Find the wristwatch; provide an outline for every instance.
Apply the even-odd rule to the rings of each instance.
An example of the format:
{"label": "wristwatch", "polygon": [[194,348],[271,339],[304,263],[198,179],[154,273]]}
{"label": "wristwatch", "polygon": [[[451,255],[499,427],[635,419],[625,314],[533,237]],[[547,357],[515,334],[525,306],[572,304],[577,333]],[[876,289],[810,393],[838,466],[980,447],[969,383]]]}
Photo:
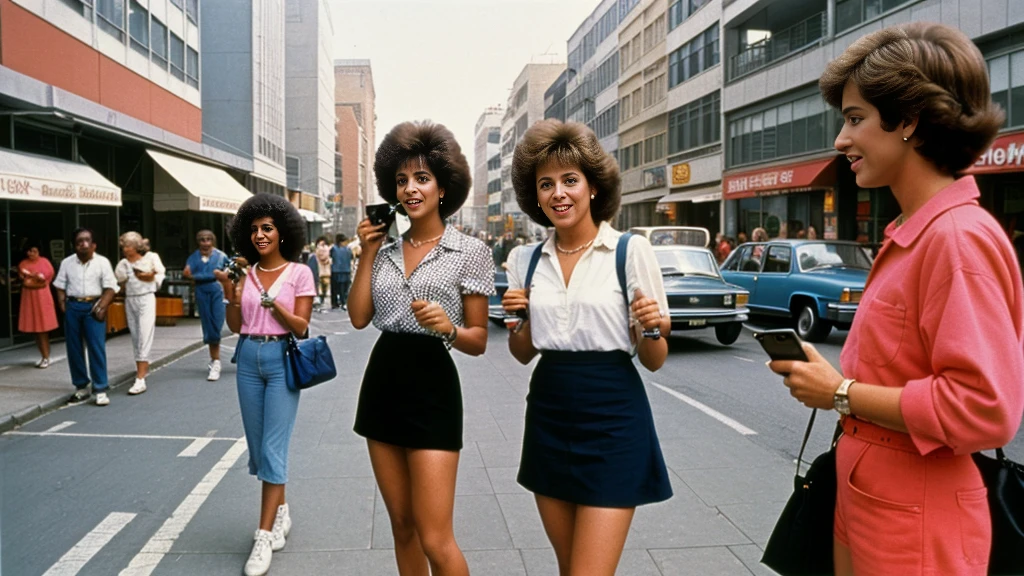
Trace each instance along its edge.
{"label": "wristwatch", "polygon": [[851,415],[848,393],[849,388],[856,382],[854,379],[844,379],[835,392],[833,400],[835,410],[840,414],[846,416]]}
{"label": "wristwatch", "polygon": [[456,339],[458,334],[457,327],[453,327],[451,332],[442,335],[443,340],[445,345],[447,349],[451,349]]}

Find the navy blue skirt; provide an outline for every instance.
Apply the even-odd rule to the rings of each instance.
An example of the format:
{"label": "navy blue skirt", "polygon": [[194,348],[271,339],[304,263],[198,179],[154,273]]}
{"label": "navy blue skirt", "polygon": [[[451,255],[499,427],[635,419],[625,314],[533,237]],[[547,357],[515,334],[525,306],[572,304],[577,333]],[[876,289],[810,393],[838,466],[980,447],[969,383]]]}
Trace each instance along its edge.
{"label": "navy blue skirt", "polygon": [[672,496],[672,490],[656,432],[649,402],[641,379],[629,355],[624,352],[580,352],[544,351],[533,373],[528,394],[524,439],[518,481],[525,488],[537,494],[577,504],[598,507],[631,507],[666,500]]}

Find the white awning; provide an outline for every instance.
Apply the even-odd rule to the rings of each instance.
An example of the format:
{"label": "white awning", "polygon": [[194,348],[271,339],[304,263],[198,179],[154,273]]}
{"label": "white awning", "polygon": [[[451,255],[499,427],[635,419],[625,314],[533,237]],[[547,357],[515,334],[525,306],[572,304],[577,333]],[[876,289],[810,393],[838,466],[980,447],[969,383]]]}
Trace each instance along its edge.
{"label": "white awning", "polygon": [[634,192],[622,195],[621,201],[621,205],[627,205],[657,200],[665,195],[665,188],[657,188],[657,189]]}
{"label": "white awning", "polygon": [[74,162],[0,148],[0,200],[12,200],[35,201],[88,205],[121,206],[121,189],[112,183],[87,164]]}
{"label": "white awning", "polygon": [[222,169],[151,150],[146,150],[159,167],[154,176],[154,210],[160,212],[189,210],[193,211],[235,214],[242,203],[252,196],[250,192]]}
{"label": "white awning", "polygon": [[691,202],[695,203],[717,201],[721,201],[721,185],[717,184],[713,186],[698,188],[673,192],[661,198],[658,203],[663,204],[678,202]]}
{"label": "white awning", "polygon": [[299,212],[307,222],[326,222],[329,220],[327,218],[315,212],[308,210],[299,208],[298,210]]}

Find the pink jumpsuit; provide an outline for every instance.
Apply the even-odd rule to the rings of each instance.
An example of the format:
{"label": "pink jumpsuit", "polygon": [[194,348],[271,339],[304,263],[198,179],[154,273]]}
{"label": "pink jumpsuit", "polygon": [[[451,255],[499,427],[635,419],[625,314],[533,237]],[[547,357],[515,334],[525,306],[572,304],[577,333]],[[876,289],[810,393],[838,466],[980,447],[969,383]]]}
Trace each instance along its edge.
{"label": "pink jumpsuit", "polygon": [[900,406],[909,434],[891,431],[852,417],[846,419],[837,451],[838,486],[835,535],[851,549],[856,575],[986,575],[991,541],[991,528],[984,484],[969,454],[1005,445],[1015,436],[1024,412],[1024,298],[1021,274],[1012,246],[994,218],[977,203],[979,193],[973,176],[966,176],[945,188],[898,228],[890,223],[840,359],[843,375],[863,382],[904,388]]}

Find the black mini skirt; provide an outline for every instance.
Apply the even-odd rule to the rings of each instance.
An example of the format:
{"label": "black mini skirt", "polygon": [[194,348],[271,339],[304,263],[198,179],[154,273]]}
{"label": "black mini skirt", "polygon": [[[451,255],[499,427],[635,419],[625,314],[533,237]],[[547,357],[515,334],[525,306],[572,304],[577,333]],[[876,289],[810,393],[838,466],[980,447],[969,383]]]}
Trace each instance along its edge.
{"label": "black mini skirt", "polygon": [[[382,332],[371,353],[361,386],[353,431],[366,438],[407,448],[458,451],[463,447],[463,406],[459,374],[449,352],[440,338],[426,335],[390,332]],[[407,356],[408,351],[415,351],[414,360]]]}

